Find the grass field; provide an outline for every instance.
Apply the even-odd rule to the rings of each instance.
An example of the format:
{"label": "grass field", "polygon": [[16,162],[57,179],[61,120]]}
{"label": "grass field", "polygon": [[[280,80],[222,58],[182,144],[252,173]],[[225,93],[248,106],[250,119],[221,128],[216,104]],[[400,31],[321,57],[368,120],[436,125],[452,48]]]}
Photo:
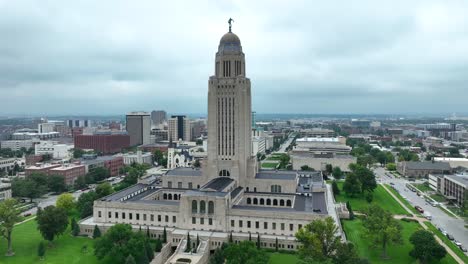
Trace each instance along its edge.
{"label": "grass field", "polygon": [[277,167],[278,163],[268,163],[266,162],[261,164],[262,168],[271,168],[273,169]]}
{"label": "grass field", "polygon": [[451,241],[438,230],[431,222],[428,221],[424,223],[428,226],[428,227],[430,231],[431,231],[443,241],[449,247],[466,263],[468,263],[468,256],[467,256]]}
{"label": "grass field", "polygon": [[423,192],[433,191],[429,186],[429,185],[424,183],[422,184],[411,184],[415,187],[420,191]]}
{"label": "grass field", "polygon": [[412,205],[405,199],[395,190],[389,185],[387,183],[385,186],[396,196],[397,196],[402,203],[405,204],[406,208],[407,206],[413,214],[420,215],[420,213],[415,209],[413,205]]}
{"label": "grass field", "polygon": [[[4,255],[6,251],[6,241],[2,241],[0,245],[0,263],[5,264],[11,263],[18,264],[42,263],[47,264],[63,264],[61,263],[74,264],[83,263],[90,264],[99,263],[95,256],[93,254],[93,240],[83,237],[72,237],[68,232],[54,241],[54,246],[51,248],[47,248],[45,259],[41,262],[37,256],[37,251],[38,245],[42,238],[36,227],[36,220],[32,220],[15,227],[12,235],[13,237],[12,245],[16,255],[12,257],[5,257]],[[81,253],[81,247],[86,244],[88,247],[88,253]]]}
{"label": "grass field", "polygon": [[270,255],[269,264],[294,264],[298,263],[299,257],[295,254],[276,253],[273,253]]}
{"label": "grass field", "polygon": [[269,156],[266,160],[279,161],[281,159],[281,155],[273,155]]}
{"label": "grass field", "polygon": [[[381,248],[371,248],[371,244],[368,239],[364,238],[362,235],[364,232],[364,228],[361,220],[357,219],[352,221],[343,221],[343,226],[348,240],[355,244],[361,257],[367,259],[374,264],[382,263],[388,264],[392,263],[405,264],[416,264],[419,262],[408,255],[412,248],[409,238],[415,231],[423,228],[417,223],[400,221],[403,227],[402,234],[403,244],[399,245],[389,245],[387,252],[390,258],[385,260],[381,258]],[[455,264],[456,262],[452,257],[448,255],[438,263],[447,264]]]}
{"label": "grass field", "polygon": [[[390,195],[383,187],[379,185],[374,191],[374,194],[372,203],[376,204],[384,209],[389,211],[394,214],[398,214],[400,215],[407,214],[406,210],[394,199]],[[338,182],[338,186],[341,190],[340,195],[335,196],[336,202],[344,202],[349,201],[353,210],[356,211],[362,211],[369,207],[369,203],[365,200],[364,196],[348,197],[342,190],[343,182]]]}
{"label": "grass field", "polygon": [[429,196],[431,197],[431,198],[438,202],[444,202],[446,201],[445,197],[439,194],[434,194]]}

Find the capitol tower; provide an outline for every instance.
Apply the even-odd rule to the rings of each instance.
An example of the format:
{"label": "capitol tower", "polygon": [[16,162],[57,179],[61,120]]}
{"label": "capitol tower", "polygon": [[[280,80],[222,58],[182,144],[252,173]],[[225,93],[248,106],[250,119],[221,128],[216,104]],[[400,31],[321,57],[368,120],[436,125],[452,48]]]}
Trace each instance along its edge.
{"label": "capitol tower", "polygon": [[208,157],[205,169],[206,177],[210,179],[221,176],[227,176],[237,181],[239,186],[246,186],[249,177],[254,177],[257,170],[257,163],[255,158],[252,154],[251,145],[251,86],[250,81],[246,76],[245,56],[243,52],[240,40],[238,36],[232,32],[230,27],[228,33],[224,34],[220,41],[215,60],[215,75],[210,77],[209,81],[208,98]]}

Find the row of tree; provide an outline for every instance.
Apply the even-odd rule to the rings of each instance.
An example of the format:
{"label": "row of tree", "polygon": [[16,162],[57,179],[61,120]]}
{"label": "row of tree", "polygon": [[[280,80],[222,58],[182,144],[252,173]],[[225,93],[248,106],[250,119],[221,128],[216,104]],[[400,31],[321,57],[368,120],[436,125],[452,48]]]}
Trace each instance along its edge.
{"label": "row of tree", "polygon": [[12,181],[12,195],[15,197],[26,197],[31,200],[40,197],[49,191],[59,193],[63,192],[67,190],[64,177],[59,175],[47,175],[40,173],[34,173],[29,176],[23,179],[17,178]]}
{"label": "row of tree", "polygon": [[350,168],[351,172],[346,175],[345,181],[343,185],[343,190],[348,196],[353,197],[359,194],[365,194],[368,200],[372,201],[372,197],[374,189],[377,188],[377,184],[374,172],[362,165],[356,164],[350,164]]}

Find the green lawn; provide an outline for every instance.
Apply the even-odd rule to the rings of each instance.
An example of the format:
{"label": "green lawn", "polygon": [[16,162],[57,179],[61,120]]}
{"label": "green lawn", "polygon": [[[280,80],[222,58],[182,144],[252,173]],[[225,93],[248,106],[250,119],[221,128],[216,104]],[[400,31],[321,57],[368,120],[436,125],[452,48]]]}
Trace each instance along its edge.
{"label": "green lawn", "polygon": [[[12,257],[5,257],[4,255],[6,251],[6,242],[4,239],[0,244],[0,263],[25,264],[33,263],[56,264],[60,264],[65,263],[70,264],[77,263],[84,263],[88,264],[99,263],[95,256],[93,254],[93,242],[91,239],[83,237],[72,237],[68,232],[54,241],[54,246],[51,248],[47,248],[45,260],[41,262],[37,256],[37,251],[38,245],[42,238],[39,232],[36,228],[36,220],[32,220],[14,227],[12,245],[16,254]],[[88,245],[88,253],[81,253],[81,247],[86,244]]]}
{"label": "green lawn", "polygon": [[279,161],[281,159],[281,155],[273,155],[269,156],[266,160]]}
{"label": "green lawn", "polygon": [[425,183],[424,183],[422,184],[411,184],[415,187],[422,192],[434,191],[429,187],[429,185]]}
{"label": "green lawn", "polygon": [[385,186],[396,196],[397,196],[400,201],[407,207],[408,207],[413,214],[420,215],[420,213],[415,209],[413,205],[412,205],[405,199],[395,190],[389,185],[387,183]]}
{"label": "green lawn", "polygon": [[[406,210],[394,199],[390,195],[382,186],[378,185],[378,187],[374,190],[373,203],[378,205],[384,209],[389,211],[394,214],[402,215],[407,214]],[[338,186],[341,190],[340,195],[335,196],[336,202],[344,202],[349,201],[353,210],[356,211],[362,211],[366,209],[370,204],[365,200],[364,196],[348,197],[342,190],[343,182],[338,182]]]}
{"label": "green lawn", "polygon": [[[349,220],[343,221],[343,226],[348,240],[355,244],[361,257],[369,260],[372,264],[380,263],[391,264],[389,263],[408,264],[416,264],[419,262],[408,255],[412,248],[409,238],[416,230],[423,228],[418,223],[401,221],[403,229],[402,232],[403,244],[399,245],[389,245],[387,252],[390,258],[385,260],[381,259],[381,248],[373,248],[368,239],[362,236],[364,233],[364,228],[361,220],[357,219],[352,221]],[[456,264],[456,261],[448,255],[438,263],[447,264]]]}
{"label": "green lawn", "polygon": [[276,168],[278,164],[279,163],[270,163],[264,162],[266,163],[262,163],[262,168]]}
{"label": "green lawn", "polygon": [[438,230],[431,222],[428,221],[424,223],[429,227],[427,228],[431,231],[443,241],[444,241],[444,243],[454,251],[456,255],[457,255],[466,263],[468,263],[468,257],[451,241]]}
{"label": "green lawn", "polygon": [[270,255],[269,264],[294,264],[298,263],[299,259],[297,255],[295,254],[277,253],[273,253]]}
{"label": "green lawn", "polygon": [[438,202],[445,202],[446,200],[444,196],[440,194],[434,194],[429,196],[431,197],[431,198]]}

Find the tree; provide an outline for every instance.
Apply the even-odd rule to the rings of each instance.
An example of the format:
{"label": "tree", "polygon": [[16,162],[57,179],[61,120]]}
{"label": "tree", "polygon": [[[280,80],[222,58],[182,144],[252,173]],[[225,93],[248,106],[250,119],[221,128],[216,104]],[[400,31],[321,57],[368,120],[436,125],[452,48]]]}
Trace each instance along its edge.
{"label": "tree", "polygon": [[352,220],[354,219],[354,213],[352,209],[351,205],[348,200],[346,203],[347,210],[348,208],[349,215],[349,219]]}
{"label": "tree", "polygon": [[358,178],[355,173],[351,173],[346,176],[345,181],[343,185],[343,191],[349,196],[353,197],[357,194],[361,192],[361,184]]}
{"label": "tree", "polygon": [[126,264],[136,264],[135,258],[131,255],[130,255],[126,258],[125,263]]}
{"label": "tree", "polygon": [[85,176],[80,176],[75,180],[74,185],[74,189],[78,190],[81,189],[85,188],[87,186],[86,184],[86,180]]}
{"label": "tree", "polygon": [[1,234],[7,241],[7,249],[6,256],[13,256],[14,252],[12,246],[12,232],[14,227],[17,222],[21,221],[21,217],[19,216],[19,212],[16,207],[17,205],[17,201],[13,199],[7,199],[0,203],[0,230]]}
{"label": "tree", "polygon": [[73,148],[73,158],[77,159],[83,157],[81,156],[86,153],[85,152],[84,150],[75,148],[74,150]]}
{"label": "tree", "polygon": [[194,164],[193,162],[193,167],[198,168],[201,166],[199,159],[195,159]]}
{"label": "tree", "polygon": [[165,243],[167,243],[167,234],[166,227],[164,227],[163,232],[163,238],[162,242]]}
{"label": "tree", "polygon": [[89,173],[91,175],[88,177],[91,177],[93,181],[92,183],[102,181],[106,179],[110,176],[109,170],[107,168],[103,167],[98,167],[91,169]]}
{"label": "tree", "polygon": [[313,260],[323,261],[331,257],[334,252],[335,252],[340,241],[340,237],[336,236],[338,229],[334,222],[333,218],[329,217],[323,220],[321,219],[315,220],[303,227],[295,234],[296,238],[303,246],[299,249],[299,254],[302,260],[309,262]]}
{"label": "tree", "polygon": [[[30,203],[34,199],[40,197],[47,192],[47,183],[43,184],[35,180],[38,178],[34,178],[35,174],[32,174],[32,175],[24,179],[14,179],[12,182],[12,192],[14,197],[26,197],[30,199]],[[44,180],[46,176],[44,174]]]}
{"label": "tree", "polygon": [[166,167],[167,165],[167,158],[165,154],[165,153],[158,149],[153,153],[154,160],[159,166],[163,166]]}
{"label": "tree", "polygon": [[47,185],[50,191],[57,193],[61,193],[65,191],[67,187],[66,188],[65,180],[64,176],[58,175],[51,175],[47,177]]}
{"label": "tree", "polygon": [[392,214],[389,212],[384,210],[380,207],[376,205],[371,205],[367,211],[367,217],[363,221],[363,225],[365,229],[365,234],[370,240],[372,245],[380,245],[382,248],[382,257],[387,259],[387,249],[388,245],[393,244],[402,244],[401,232],[402,234],[402,227],[398,220],[394,219]]}
{"label": "tree", "polygon": [[97,238],[101,237],[101,232],[98,226],[96,224],[93,231],[93,239],[97,239]]}
{"label": "tree", "polygon": [[185,252],[190,252],[192,251],[192,247],[191,242],[190,235],[191,234],[187,233],[187,239]]}
{"label": "tree", "polygon": [[228,241],[229,243],[233,243],[233,239],[232,230],[229,235]]}
{"label": "tree", "polygon": [[89,191],[91,192],[84,193],[79,196],[76,206],[80,215],[81,219],[89,216],[93,214],[93,206],[94,200],[98,199],[99,198],[95,192],[93,191]]}
{"label": "tree", "polygon": [[38,208],[36,220],[38,225],[38,228],[44,239],[52,242],[55,237],[62,234],[66,230],[68,223],[68,218],[67,213],[64,209],[56,207],[52,205],[44,208],[45,209]]}
{"label": "tree", "polygon": [[339,243],[337,247],[336,251],[332,258],[332,263],[335,264],[355,264],[362,263],[362,260],[360,259],[356,249],[352,243]]}
{"label": "tree", "polygon": [[46,249],[44,242],[45,241],[40,241],[38,245],[38,248],[37,253],[40,259],[43,260],[45,255]]}
{"label": "tree", "polygon": [[68,215],[76,206],[75,199],[72,194],[68,193],[63,193],[57,198],[56,205],[57,208],[61,208],[65,210],[67,213]]}
{"label": "tree", "polygon": [[261,244],[260,235],[261,234],[257,233],[257,244],[256,242],[257,249],[260,249],[261,248]]}
{"label": "tree", "polygon": [[225,259],[223,249],[221,248],[217,248],[211,256],[209,260],[209,264],[224,264]]}
{"label": "tree", "polygon": [[275,240],[275,251],[278,252],[279,245],[277,236]]}
{"label": "tree", "polygon": [[373,193],[368,191],[367,193],[366,191],[365,198],[368,203],[371,203],[373,200]]}
{"label": "tree", "polygon": [[226,261],[225,264],[267,264],[269,260],[268,256],[264,250],[260,250],[256,247],[254,243],[250,241],[243,241],[238,244],[232,243],[228,245],[224,251]]}
{"label": "tree", "polygon": [[350,166],[351,172],[350,174],[352,174],[356,175],[358,179],[361,184],[361,191],[362,193],[366,191],[371,192],[377,187],[377,183],[375,178],[375,174],[369,169],[366,167],[362,166],[358,164],[354,164],[356,165]]}
{"label": "tree", "polygon": [[343,175],[343,173],[340,167],[334,167],[332,173],[333,177],[336,179],[341,179]]}
{"label": "tree", "polygon": [[94,248],[95,248],[94,253],[98,260],[106,259],[109,263],[124,263],[128,256],[132,255],[135,259],[137,263],[148,263],[147,246],[149,242],[145,235],[139,232],[133,232],[131,226],[127,224],[115,224],[100,238],[95,241]]}
{"label": "tree", "polygon": [[336,180],[335,179],[332,183],[332,189],[333,193],[335,196],[340,194],[340,190],[337,184]]}
{"label": "tree", "polygon": [[101,198],[109,195],[113,193],[114,191],[110,183],[106,182],[98,185],[97,186],[95,190],[96,193],[98,198]]}
{"label": "tree", "polygon": [[146,237],[145,246],[146,255],[148,260],[148,262],[154,258],[154,252],[152,246],[150,242],[150,239]]}
{"label": "tree", "polygon": [[327,174],[328,175],[332,174],[333,170],[333,166],[330,164],[326,164],[325,169],[325,170]]}
{"label": "tree", "polygon": [[159,239],[158,238],[155,242],[155,252],[161,252],[163,245],[162,246],[162,241]]}
{"label": "tree", "polygon": [[71,219],[71,223],[72,235],[74,236],[78,236],[80,232],[80,230],[79,226],[76,221],[75,218],[73,218]]}
{"label": "tree", "polygon": [[425,230],[418,230],[411,235],[410,240],[414,247],[409,253],[411,257],[418,259],[421,264],[431,263],[433,261],[439,261],[444,258],[447,252],[444,247],[439,244],[435,239],[432,233]]}
{"label": "tree", "polygon": [[301,165],[301,170],[304,171],[313,171],[315,170],[307,165],[303,165],[302,167]]}
{"label": "tree", "polygon": [[386,167],[387,169],[387,170],[391,171],[395,171],[396,169],[396,164],[394,163],[387,163]]}

